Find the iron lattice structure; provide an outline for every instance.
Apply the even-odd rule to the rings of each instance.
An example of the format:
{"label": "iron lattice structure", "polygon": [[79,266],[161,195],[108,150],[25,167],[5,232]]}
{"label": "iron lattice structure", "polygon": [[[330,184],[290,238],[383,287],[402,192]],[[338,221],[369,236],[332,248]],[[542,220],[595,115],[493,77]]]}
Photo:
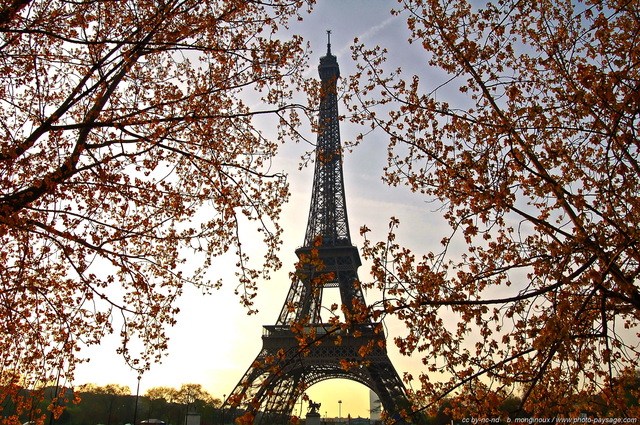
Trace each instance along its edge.
{"label": "iron lattice structure", "polygon": [[[331,52],[329,42],[326,56],[322,57],[318,68],[321,81],[321,94],[313,187],[307,228],[303,247],[295,250],[300,262],[283,307],[275,325],[263,327],[263,347],[256,359],[227,399],[224,406],[237,416],[249,411],[248,421],[255,415],[254,423],[288,423],[295,403],[305,389],[321,381],[336,378],[345,378],[364,384],[376,393],[386,413],[393,415],[409,407],[403,384],[386,352],[383,326],[366,318],[342,327],[323,322],[320,316],[323,289],[332,287],[338,288],[346,317],[357,317],[358,308],[366,305],[356,271],[361,264],[358,251],[350,240],[342,167],[342,150],[339,130],[337,84],[340,74],[337,59]],[[368,354],[363,357],[363,346],[367,347]]]}

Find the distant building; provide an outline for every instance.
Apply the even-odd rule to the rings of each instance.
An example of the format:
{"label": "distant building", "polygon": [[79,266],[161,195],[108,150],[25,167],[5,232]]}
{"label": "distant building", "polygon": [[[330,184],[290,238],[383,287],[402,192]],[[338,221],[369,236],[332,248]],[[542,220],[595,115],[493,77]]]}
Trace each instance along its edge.
{"label": "distant building", "polygon": [[379,398],[375,392],[370,390],[370,417],[371,421],[379,421],[381,418],[382,404]]}

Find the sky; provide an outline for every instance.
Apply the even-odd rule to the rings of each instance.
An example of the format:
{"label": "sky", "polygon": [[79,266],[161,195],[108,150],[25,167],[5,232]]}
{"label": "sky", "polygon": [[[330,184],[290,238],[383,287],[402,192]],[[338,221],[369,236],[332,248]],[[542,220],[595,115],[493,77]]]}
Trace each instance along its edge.
{"label": "sky", "polygon": [[[168,357],[143,375],[140,384],[140,394],[154,386],[178,387],[183,383],[197,383],[214,396],[221,398],[230,393],[261,349],[262,326],[275,323],[290,285],[289,275],[296,260],[295,249],[303,244],[309,205],[313,174],[312,166],[299,170],[300,157],[309,149],[309,145],[292,143],[284,145],[272,168],[288,173],[291,193],[290,201],[283,210],[284,244],[281,250],[283,268],[269,281],[261,282],[255,306],[260,313],[248,316],[234,294],[233,273],[217,262],[210,271],[211,279],[225,278],[228,284],[208,297],[193,288],[187,288],[179,304],[181,309],[177,325],[168,331],[170,337]],[[344,158],[345,186],[352,242],[359,247],[364,244],[358,230],[364,223],[373,230],[373,236],[383,240],[391,215],[401,220],[398,238],[400,242],[422,253],[441,240],[446,229],[440,216],[433,205],[401,188],[390,189],[383,184],[380,178],[386,157],[386,141],[382,135],[373,134]],[[398,3],[393,0],[318,0],[318,4],[305,20],[292,26],[291,32],[303,35],[312,48],[311,71],[317,77],[316,65],[326,51],[326,30],[331,30],[332,52],[337,56],[343,77],[355,70],[348,47],[355,37],[368,44],[378,44],[389,49],[401,60],[411,56],[405,49],[408,34],[404,17],[392,17],[388,11]],[[84,354],[91,359],[76,370],[76,383],[117,384],[127,385],[136,393],[137,376],[115,352],[119,340],[114,337],[105,340],[101,346],[88,349]],[[322,404],[320,410],[321,416],[336,417],[341,410],[342,416],[369,417],[369,391],[365,386],[350,381],[328,380],[313,386],[308,392],[311,399]],[[401,356],[389,343],[389,355],[398,372],[415,371],[421,361]],[[352,139],[361,129],[343,121],[340,128],[343,140]],[[367,280],[369,276],[366,263],[359,270],[360,280]],[[399,332],[395,325],[387,322],[389,339]],[[364,294],[367,301],[372,303],[374,294]],[[331,294],[327,293],[326,305],[331,303]]]}

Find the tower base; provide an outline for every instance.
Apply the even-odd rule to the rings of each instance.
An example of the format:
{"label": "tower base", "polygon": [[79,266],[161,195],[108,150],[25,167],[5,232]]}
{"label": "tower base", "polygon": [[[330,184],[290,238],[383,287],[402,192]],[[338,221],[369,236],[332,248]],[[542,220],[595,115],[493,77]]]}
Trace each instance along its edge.
{"label": "tower base", "polygon": [[[304,336],[293,332],[289,326],[264,326],[263,347],[252,365],[227,399],[231,412],[238,416],[248,411],[253,413],[256,423],[260,423],[268,416],[268,424],[288,423],[296,401],[306,389],[321,381],[337,378],[349,379],[361,383],[375,392],[388,415],[395,415],[411,407],[404,393],[404,386],[389,358],[384,343],[384,334],[379,324],[359,325],[349,331],[334,328],[329,324],[322,324],[304,328]],[[258,416],[258,410],[264,413]]]}

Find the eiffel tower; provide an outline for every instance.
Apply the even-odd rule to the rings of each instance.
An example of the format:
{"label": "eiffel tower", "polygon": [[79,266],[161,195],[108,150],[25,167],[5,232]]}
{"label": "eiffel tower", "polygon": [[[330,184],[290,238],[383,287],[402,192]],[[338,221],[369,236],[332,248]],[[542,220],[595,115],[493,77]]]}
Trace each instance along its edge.
{"label": "eiffel tower", "polygon": [[[383,327],[367,318],[341,326],[322,322],[321,315],[323,289],[338,288],[345,318],[354,318],[366,306],[364,296],[358,280],[357,269],[361,264],[358,250],[351,242],[348,223],[342,167],[342,151],[339,130],[337,95],[337,80],[340,75],[337,59],[331,52],[330,35],[328,30],[327,55],[321,58],[318,69],[321,81],[321,87],[316,158],[310,210],[303,248],[296,249],[296,254],[300,260],[296,275],[275,325],[263,326],[263,347],[256,359],[227,399],[223,408],[228,409],[233,417],[248,412],[240,422],[269,423],[288,423],[296,401],[308,387],[325,380],[336,378],[348,379],[364,384],[376,393],[386,414],[391,417],[410,406],[401,380],[387,355]],[[316,267],[318,258],[323,266]]]}

